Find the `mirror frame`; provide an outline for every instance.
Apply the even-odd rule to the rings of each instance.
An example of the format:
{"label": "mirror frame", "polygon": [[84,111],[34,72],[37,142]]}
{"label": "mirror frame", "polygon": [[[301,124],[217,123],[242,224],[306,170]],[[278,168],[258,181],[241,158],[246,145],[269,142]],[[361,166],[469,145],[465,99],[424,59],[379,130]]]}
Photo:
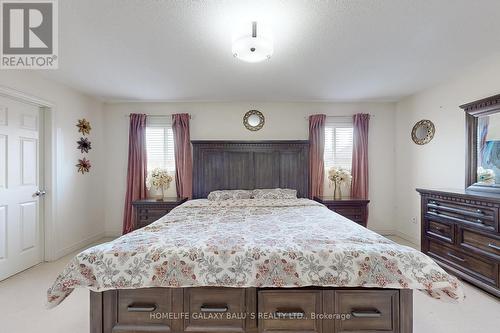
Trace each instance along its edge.
{"label": "mirror frame", "polygon": [[[265,118],[263,114],[260,111],[256,110],[251,110],[247,112],[246,112],[243,118],[243,123],[246,128],[251,131],[257,131],[261,129],[264,126],[265,122]],[[259,117],[259,122],[256,126],[252,126],[248,121],[250,116],[253,116],[251,115],[255,115]]]}
{"label": "mirror frame", "polygon": [[477,182],[477,133],[478,117],[500,113],[500,94],[469,103],[459,106],[465,111],[466,133],[466,154],[465,177],[465,190],[487,192],[500,193],[500,184],[493,185],[479,184]]}
{"label": "mirror frame", "polygon": [[[424,145],[430,142],[433,138],[435,134],[435,126],[432,121],[425,119],[419,121],[413,126],[411,134],[412,139],[415,144],[420,145]],[[423,126],[425,126],[427,134],[424,138],[420,139],[417,137],[417,133],[418,129]]]}

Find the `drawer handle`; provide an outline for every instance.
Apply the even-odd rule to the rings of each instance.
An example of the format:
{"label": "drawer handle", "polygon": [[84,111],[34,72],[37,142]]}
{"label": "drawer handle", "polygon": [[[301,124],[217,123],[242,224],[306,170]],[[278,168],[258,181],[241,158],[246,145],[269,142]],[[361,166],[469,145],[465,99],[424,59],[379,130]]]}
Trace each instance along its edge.
{"label": "drawer handle", "polygon": [[429,203],[433,205],[439,206],[439,203],[433,200],[429,201]]}
{"label": "drawer handle", "polygon": [[483,223],[482,219],[476,219],[476,223],[478,223],[483,224]]}
{"label": "drawer handle", "polygon": [[446,254],[450,257],[462,262],[463,262],[467,261],[463,258],[457,256],[449,252]]}
{"label": "drawer handle", "polygon": [[478,209],[477,208],[476,213],[480,214],[484,214],[484,212],[480,209]]}
{"label": "drawer handle", "polygon": [[297,310],[294,310],[290,311],[276,310],[278,311],[274,312],[274,317],[278,318],[287,319],[300,319],[304,317],[305,316],[305,312],[301,309]]}
{"label": "drawer handle", "polygon": [[151,304],[153,305],[148,304],[144,305],[137,305],[131,304],[133,305],[129,305],[127,309],[128,312],[151,312],[155,311],[157,307],[156,304]]}
{"label": "drawer handle", "polygon": [[492,243],[489,243],[488,246],[489,247],[498,251],[500,251],[500,247]]}
{"label": "drawer handle", "polygon": [[382,316],[381,312],[379,310],[375,309],[373,310],[353,310],[351,313],[352,316],[356,318],[377,318]]}
{"label": "drawer handle", "polygon": [[211,313],[224,313],[228,311],[228,307],[227,305],[223,306],[212,306],[204,304],[200,307],[200,311],[204,313],[210,312]]}

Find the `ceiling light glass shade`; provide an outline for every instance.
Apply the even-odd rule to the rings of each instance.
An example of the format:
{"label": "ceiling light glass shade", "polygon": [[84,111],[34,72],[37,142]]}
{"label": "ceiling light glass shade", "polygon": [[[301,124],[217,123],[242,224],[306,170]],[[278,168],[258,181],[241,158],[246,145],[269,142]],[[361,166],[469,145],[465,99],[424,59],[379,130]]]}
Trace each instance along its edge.
{"label": "ceiling light glass shade", "polygon": [[270,59],[274,52],[273,43],[272,39],[268,36],[262,33],[257,34],[257,27],[256,22],[253,22],[253,28],[251,33],[241,36],[233,41],[232,50],[233,56],[244,61],[254,63],[259,62]]}
{"label": "ceiling light glass shade", "polygon": [[244,61],[253,63],[260,62],[265,60],[270,59],[274,52],[273,45],[272,41],[268,39],[261,37],[256,37],[246,36],[248,37],[243,37],[233,42],[232,50],[233,56],[238,58]]}

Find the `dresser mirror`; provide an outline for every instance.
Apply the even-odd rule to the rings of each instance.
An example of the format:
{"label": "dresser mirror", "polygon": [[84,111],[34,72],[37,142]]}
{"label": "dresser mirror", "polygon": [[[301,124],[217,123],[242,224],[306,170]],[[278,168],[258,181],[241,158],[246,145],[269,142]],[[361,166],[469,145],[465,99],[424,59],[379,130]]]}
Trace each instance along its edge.
{"label": "dresser mirror", "polygon": [[469,190],[495,192],[500,193],[500,94],[487,98],[460,106],[466,113],[466,188]]}

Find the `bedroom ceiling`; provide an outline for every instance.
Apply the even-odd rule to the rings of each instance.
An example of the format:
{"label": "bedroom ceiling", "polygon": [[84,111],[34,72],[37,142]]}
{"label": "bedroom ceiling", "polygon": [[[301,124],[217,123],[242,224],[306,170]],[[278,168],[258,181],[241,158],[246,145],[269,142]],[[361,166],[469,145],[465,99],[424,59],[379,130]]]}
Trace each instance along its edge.
{"label": "bedroom ceiling", "polygon": [[[485,57],[500,53],[500,21],[496,13],[500,13],[500,0],[428,0],[349,0],[327,1],[313,0],[215,1],[105,0],[59,0],[59,70],[39,73],[106,100],[273,101],[307,101],[396,100],[446,79]],[[267,24],[274,37],[274,54],[270,60],[254,64],[235,59],[231,53],[232,27],[254,19]]]}

